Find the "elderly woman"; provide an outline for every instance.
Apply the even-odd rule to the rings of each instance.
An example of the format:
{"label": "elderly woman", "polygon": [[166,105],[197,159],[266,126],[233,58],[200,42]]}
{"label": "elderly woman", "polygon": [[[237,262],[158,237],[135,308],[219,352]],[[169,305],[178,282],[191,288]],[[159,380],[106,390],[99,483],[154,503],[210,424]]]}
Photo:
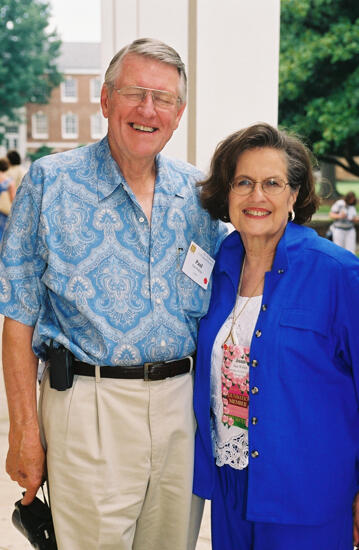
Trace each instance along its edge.
{"label": "elderly woman", "polygon": [[194,493],[212,500],[212,542],[214,550],[352,550],[352,503],[358,489],[359,429],[358,393],[359,389],[359,260],[352,254],[317,235],[314,230],[303,226],[317,208],[310,157],[304,145],[297,139],[266,124],[258,124],[229,136],[219,145],[212,161],[210,177],[202,184],[203,205],[213,217],[231,222],[236,230],[224,240],[217,256],[213,276],[213,291],[209,311],[201,323],[198,343],[195,390],[195,410],[197,422]]}

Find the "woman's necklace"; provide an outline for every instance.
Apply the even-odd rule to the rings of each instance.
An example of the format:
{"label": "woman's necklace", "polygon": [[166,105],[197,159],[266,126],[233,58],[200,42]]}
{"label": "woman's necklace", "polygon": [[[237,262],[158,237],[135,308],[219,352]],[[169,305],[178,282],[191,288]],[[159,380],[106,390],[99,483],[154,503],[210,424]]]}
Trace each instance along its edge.
{"label": "woman's necklace", "polygon": [[241,271],[239,283],[237,291],[236,300],[233,310],[233,315],[232,320],[231,327],[226,339],[225,339],[224,343],[225,345],[230,337],[234,345],[233,330],[235,325],[238,319],[245,309],[249,302],[254,296],[259,288],[264,279],[264,276],[262,277],[257,285],[249,297],[245,301],[239,312],[235,314],[236,307],[240,296],[240,292],[242,284],[244,269],[246,257],[244,257]]}

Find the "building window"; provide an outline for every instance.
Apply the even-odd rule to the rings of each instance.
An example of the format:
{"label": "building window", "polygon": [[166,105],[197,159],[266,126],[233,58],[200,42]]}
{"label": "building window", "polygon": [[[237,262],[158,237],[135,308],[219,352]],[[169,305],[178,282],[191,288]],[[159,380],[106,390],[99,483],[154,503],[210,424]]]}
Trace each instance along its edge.
{"label": "building window", "polygon": [[9,126],[5,126],[5,132],[8,134],[18,134],[19,132],[19,127],[16,125],[7,125]]}
{"label": "building window", "polygon": [[76,102],[78,98],[77,97],[77,81],[75,78],[69,77],[65,79],[65,81],[61,83],[61,98],[63,102]]}
{"label": "building window", "polygon": [[62,115],[62,137],[68,139],[68,138],[72,139],[78,137],[78,116],[75,114],[71,113],[67,113],[67,114]]}
{"label": "building window", "polygon": [[36,139],[48,139],[48,116],[40,111],[32,115],[32,137]]}
{"label": "building window", "polygon": [[99,102],[101,94],[101,79],[97,77],[96,78],[92,78],[90,81],[90,98],[91,102]]}
{"label": "building window", "polygon": [[94,139],[98,139],[103,137],[104,133],[102,129],[102,116],[100,112],[91,115],[91,138]]}
{"label": "building window", "polygon": [[5,128],[5,146],[7,150],[14,149],[18,149],[19,145],[19,130],[20,132],[19,126],[15,125],[6,125]]}
{"label": "building window", "polygon": [[19,147],[19,142],[18,138],[10,135],[6,137],[5,138],[5,148],[8,150],[12,149],[16,149],[16,151]]}

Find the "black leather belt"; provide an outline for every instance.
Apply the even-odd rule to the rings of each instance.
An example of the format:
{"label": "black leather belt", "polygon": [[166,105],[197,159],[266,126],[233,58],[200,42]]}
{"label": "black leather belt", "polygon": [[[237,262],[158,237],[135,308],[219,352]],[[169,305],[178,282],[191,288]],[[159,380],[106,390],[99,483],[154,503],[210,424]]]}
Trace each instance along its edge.
{"label": "black leather belt", "polygon": [[[144,363],[143,365],[123,366],[100,366],[100,378],[131,379],[143,379],[146,381],[162,380],[169,377],[173,377],[178,375],[187,373],[191,371],[194,363],[194,356],[189,356],[173,361],[154,362]],[[95,365],[93,365],[75,360],[73,364],[74,374],[84,376],[96,376]]]}

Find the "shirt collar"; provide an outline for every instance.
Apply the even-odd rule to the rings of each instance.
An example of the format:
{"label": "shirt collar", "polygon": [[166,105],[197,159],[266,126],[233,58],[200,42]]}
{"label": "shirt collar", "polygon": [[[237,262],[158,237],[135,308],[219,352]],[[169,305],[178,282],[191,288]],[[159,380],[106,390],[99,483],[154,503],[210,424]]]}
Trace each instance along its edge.
{"label": "shirt collar", "polygon": [[273,264],[273,268],[277,269],[287,269],[290,265],[290,260],[292,256],[297,254],[299,249],[303,246],[303,241],[312,238],[317,235],[316,231],[312,228],[297,224],[289,221],[286,226],[285,231],[277,246],[275,258]]}
{"label": "shirt collar", "polygon": [[99,201],[103,200],[113,193],[113,192],[119,185],[123,185],[125,180],[117,163],[113,158],[109,146],[107,136],[99,142],[99,146],[96,152],[96,158],[94,159],[98,166],[96,175],[97,179],[97,192]]}
{"label": "shirt collar", "polygon": [[[99,163],[100,167],[96,175],[97,179],[97,192],[99,201],[103,200],[113,193],[116,188],[121,185],[128,190],[128,185],[117,163],[112,156],[108,142],[107,136],[100,141],[95,160]],[[156,173],[155,190],[160,192],[162,196],[167,196],[171,198],[175,195],[183,197],[182,187],[183,183],[182,179],[174,177],[174,175],[169,173],[168,165],[165,157],[160,154],[155,157]]]}
{"label": "shirt collar", "polygon": [[[244,252],[244,247],[239,233],[235,230],[224,240],[218,259],[222,270],[224,271],[234,280],[238,279],[243,260]],[[296,247],[299,241],[302,241],[304,237],[302,227],[296,224],[289,222],[286,227],[284,232],[277,246],[272,268],[272,272],[277,272],[283,270],[287,270],[289,262],[288,255],[289,250]]]}
{"label": "shirt collar", "polygon": [[156,166],[156,191],[160,191],[162,195],[166,195],[171,198],[175,195],[180,197],[184,197],[183,188],[183,176],[181,173],[174,170],[170,171],[168,160],[163,155],[159,154],[155,158]]}
{"label": "shirt collar", "polygon": [[241,270],[244,254],[244,247],[239,233],[235,230],[229,234],[223,242],[219,251],[216,261],[218,264],[219,271],[226,272],[233,282],[235,286],[237,286]]}

